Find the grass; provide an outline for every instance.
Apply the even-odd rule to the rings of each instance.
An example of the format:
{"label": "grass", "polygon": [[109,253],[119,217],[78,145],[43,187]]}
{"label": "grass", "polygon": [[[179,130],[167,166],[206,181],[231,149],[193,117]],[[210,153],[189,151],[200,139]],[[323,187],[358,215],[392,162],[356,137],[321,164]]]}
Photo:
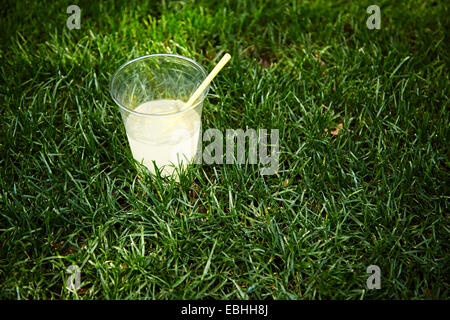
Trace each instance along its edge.
{"label": "grass", "polygon": [[[449,299],[449,138],[449,13],[444,1],[220,1],[141,1],[103,2],[82,1],[38,2],[7,1],[2,7],[0,66],[1,127],[0,142],[0,297],[4,299],[317,299]],[[112,73],[123,63],[142,54],[169,52],[191,57],[210,70],[224,52],[231,52],[232,60],[217,77],[203,112],[203,128],[278,128],[280,132],[280,167],[277,175],[260,176],[257,165],[195,165],[182,175],[179,183],[170,182],[135,168],[120,115],[107,90]],[[80,267],[82,287],[74,295],[65,288],[68,267],[74,263]],[[367,30],[367,6],[376,3],[381,7],[381,30]],[[66,8],[75,3],[82,9],[80,30],[68,30]],[[367,290],[367,266],[378,265],[381,269],[381,290]]]}

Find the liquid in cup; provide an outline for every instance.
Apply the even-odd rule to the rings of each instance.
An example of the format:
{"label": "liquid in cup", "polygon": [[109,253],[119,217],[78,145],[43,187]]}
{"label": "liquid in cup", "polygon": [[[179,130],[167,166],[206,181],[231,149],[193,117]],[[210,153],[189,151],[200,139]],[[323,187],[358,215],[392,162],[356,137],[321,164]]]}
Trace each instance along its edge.
{"label": "liquid in cup", "polygon": [[[197,152],[199,141],[199,137],[201,126],[201,105],[200,108],[196,108],[189,110],[182,114],[169,117],[153,118],[147,118],[138,116],[131,114],[125,117],[124,122],[130,147],[134,158],[139,162],[146,166],[151,172],[155,173],[153,160],[163,176],[173,175],[175,167],[184,167],[193,160]],[[139,105],[134,111],[145,114],[155,114],[176,113],[182,111],[185,105],[183,101],[179,100],[175,100],[161,99],[163,100],[150,101]]]}

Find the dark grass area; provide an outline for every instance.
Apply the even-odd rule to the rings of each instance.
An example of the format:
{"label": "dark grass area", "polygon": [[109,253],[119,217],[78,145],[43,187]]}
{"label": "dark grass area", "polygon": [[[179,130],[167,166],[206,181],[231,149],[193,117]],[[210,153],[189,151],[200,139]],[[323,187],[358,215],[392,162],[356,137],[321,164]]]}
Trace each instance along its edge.
{"label": "dark grass area", "polygon": [[[375,1],[381,8],[381,30],[369,30],[366,26],[368,1],[211,1],[35,2],[10,1],[2,5],[0,67],[1,126],[0,143],[0,296],[4,299],[130,298],[180,299],[449,299],[449,104],[448,46],[449,14],[445,1]],[[195,165],[180,177],[180,183],[165,181],[135,168],[120,115],[108,92],[109,78],[122,63],[141,55],[160,52],[175,53],[195,59],[209,71],[225,51],[234,57],[216,79],[203,111],[202,128],[278,128],[280,132],[280,166],[277,176],[260,176],[256,165]],[[82,286],[76,295],[66,291],[67,268],[74,263],[81,268]],[[367,266],[376,264],[382,269],[381,290],[366,290]],[[66,7],[75,3],[82,9],[81,30],[68,30]]]}

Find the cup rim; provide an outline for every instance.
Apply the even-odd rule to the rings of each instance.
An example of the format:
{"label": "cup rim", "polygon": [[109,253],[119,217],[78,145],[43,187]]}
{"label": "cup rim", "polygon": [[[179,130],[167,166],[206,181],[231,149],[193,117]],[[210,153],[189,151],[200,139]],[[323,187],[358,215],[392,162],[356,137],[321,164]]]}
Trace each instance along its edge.
{"label": "cup rim", "polygon": [[124,106],[117,100],[112,92],[112,88],[113,82],[116,78],[119,73],[126,67],[131,64],[136,62],[142,60],[155,57],[173,57],[182,59],[191,63],[199,69],[203,74],[206,79],[207,75],[207,72],[200,64],[193,60],[187,57],[175,54],[161,53],[151,54],[138,57],[128,61],[121,65],[115,72],[111,78],[109,85],[109,92],[111,97],[116,104],[123,110],[129,113],[142,117],[155,118],[164,117],[168,117],[182,114],[197,107],[201,103],[203,102],[207,95],[210,89],[210,85],[203,91],[201,95],[197,100],[198,102],[194,104],[190,107],[176,112],[161,114],[149,114],[145,113],[137,112],[128,108]]}

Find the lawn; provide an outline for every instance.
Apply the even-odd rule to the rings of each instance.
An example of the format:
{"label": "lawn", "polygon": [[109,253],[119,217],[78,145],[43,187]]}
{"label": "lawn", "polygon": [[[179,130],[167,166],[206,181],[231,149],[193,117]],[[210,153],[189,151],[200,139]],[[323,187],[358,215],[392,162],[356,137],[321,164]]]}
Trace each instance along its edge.
{"label": "lawn", "polygon": [[[445,1],[153,1],[7,1],[1,6],[0,63],[0,299],[449,299],[449,198],[450,194],[449,131],[449,11]],[[151,53],[173,53],[192,58],[210,71],[226,51],[233,57],[216,78],[203,109],[202,129],[279,129],[280,148],[278,173],[261,176],[257,164],[196,164],[180,175],[180,183],[152,175],[134,164],[119,111],[109,95],[109,80],[120,65],[133,58]],[[381,29],[368,29],[366,8],[375,3],[381,8]],[[81,8],[80,30],[66,27],[67,7],[73,3]],[[366,284],[369,265],[378,265],[381,271],[381,289],[369,289]],[[66,289],[69,266],[79,266],[81,287],[74,293]]]}

